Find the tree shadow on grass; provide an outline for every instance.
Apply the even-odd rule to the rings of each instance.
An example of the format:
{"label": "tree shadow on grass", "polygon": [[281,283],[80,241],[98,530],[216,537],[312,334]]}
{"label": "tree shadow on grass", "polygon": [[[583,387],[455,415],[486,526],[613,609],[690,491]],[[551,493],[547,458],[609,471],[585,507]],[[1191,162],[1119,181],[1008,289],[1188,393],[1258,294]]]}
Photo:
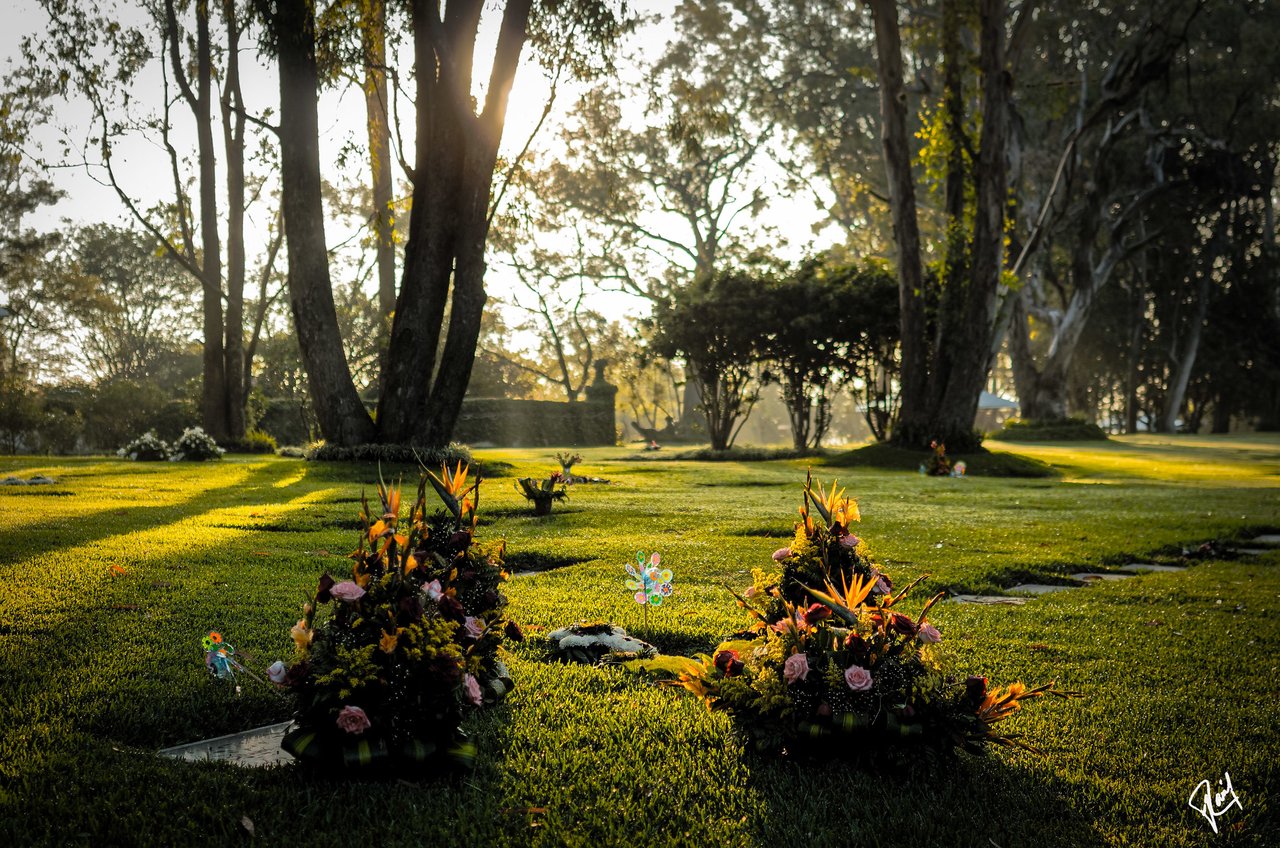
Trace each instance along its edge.
{"label": "tree shadow on grass", "polygon": [[[278,500],[282,491],[271,486],[280,476],[279,468],[269,465],[251,470],[244,477],[226,485],[212,488],[191,487],[192,491],[187,497],[159,506],[135,506],[109,509],[78,516],[73,512],[54,524],[31,527],[22,531],[24,544],[7,544],[0,547],[0,566],[74,547],[86,545],[125,533],[140,532],[175,523],[219,509],[244,505],[244,494],[261,489],[272,499]],[[307,472],[304,468],[303,474],[293,485],[306,480]]]}

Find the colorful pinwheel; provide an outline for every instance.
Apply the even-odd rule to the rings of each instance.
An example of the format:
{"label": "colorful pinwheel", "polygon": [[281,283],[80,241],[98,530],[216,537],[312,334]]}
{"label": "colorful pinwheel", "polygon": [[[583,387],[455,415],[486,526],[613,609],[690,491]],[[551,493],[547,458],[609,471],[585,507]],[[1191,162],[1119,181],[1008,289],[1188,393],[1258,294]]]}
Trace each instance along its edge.
{"label": "colorful pinwheel", "polygon": [[668,569],[659,569],[661,555],[655,551],[648,558],[648,565],[644,553],[638,550],[636,557],[638,568],[629,564],[625,567],[631,579],[626,580],[626,587],[635,592],[634,599],[637,603],[646,606],[660,606],[665,598],[670,596],[673,591],[672,583],[673,573]]}

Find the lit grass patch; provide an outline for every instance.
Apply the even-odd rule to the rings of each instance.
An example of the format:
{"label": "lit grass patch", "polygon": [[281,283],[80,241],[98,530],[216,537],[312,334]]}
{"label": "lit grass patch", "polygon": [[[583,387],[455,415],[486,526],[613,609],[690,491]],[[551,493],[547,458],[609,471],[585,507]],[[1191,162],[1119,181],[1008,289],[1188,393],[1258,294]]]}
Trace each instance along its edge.
{"label": "lit grass patch", "polygon": [[[613,620],[673,654],[703,651],[744,624],[724,584],[741,589],[781,542],[753,530],[789,527],[807,460],[707,463],[631,459],[623,448],[588,449],[576,471],[610,478],[609,486],[577,486],[548,519],[533,519],[507,479],[486,484],[481,496],[482,538],[506,537],[509,552],[562,565],[507,582],[506,591],[530,639],[511,654],[516,688],[507,703],[467,725],[482,751],[479,768],[465,779],[420,785],[307,781],[289,769],[255,771],[158,759],[160,747],[283,720],[289,706],[271,691],[247,681],[239,698],[206,675],[199,639],[215,628],[259,666],[290,655],[289,627],[320,572],[348,569],[359,491],[373,492],[376,467],[241,456],[200,467],[18,457],[5,463],[16,474],[49,473],[70,496],[0,495],[0,843],[20,845],[121,844],[239,844],[246,816],[261,843],[416,845],[888,845],[1201,846],[1214,837],[1186,800],[1198,781],[1230,771],[1244,808],[1224,817],[1224,845],[1280,845],[1275,798],[1280,798],[1280,719],[1274,709],[1280,592],[1280,552],[1043,596],[1020,608],[941,604],[930,611],[957,673],[982,672],[997,680],[1057,680],[1087,697],[1028,710],[1010,724],[1050,754],[958,758],[887,774],[759,757],[744,747],[725,716],[624,670],[548,662],[545,633],[584,618]],[[855,529],[896,580],[931,574],[925,588],[966,587],[995,591],[1026,575],[1048,578],[1171,552],[1182,545],[1280,527],[1279,440],[1253,436],[1234,438],[1125,437],[1100,446],[1021,445],[1011,449],[1055,464],[1063,479],[925,479],[912,471],[828,467],[859,501],[864,519]],[[649,632],[622,581],[636,550],[656,550],[677,574],[675,595],[649,615]],[[477,451],[528,476],[553,471],[554,451]]]}

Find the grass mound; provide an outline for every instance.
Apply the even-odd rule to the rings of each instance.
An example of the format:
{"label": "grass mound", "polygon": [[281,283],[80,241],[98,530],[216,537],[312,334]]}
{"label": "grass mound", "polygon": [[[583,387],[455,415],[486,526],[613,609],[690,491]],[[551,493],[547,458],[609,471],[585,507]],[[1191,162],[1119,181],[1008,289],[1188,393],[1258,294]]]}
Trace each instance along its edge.
{"label": "grass mound", "polygon": [[1011,419],[1005,423],[1002,429],[991,437],[1002,440],[1020,442],[1043,441],[1101,441],[1109,439],[1107,435],[1098,425],[1079,418],[1068,418],[1056,420]]}
{"label": "grass mound", "polygon": [[[962,460],[967,464],[967,474],[976,476],[1018,478],[1045,478],[1059,475],[1052,466],[1042,461],[1017,454],[983,449],[972,453],[948,455],[953,461]],[[861,467],[888,470],[916,471],[922,463],[927,461],[930,455],[926,452],[903,449],[883,443],[876,443],[829,457],[821,464],[834,467]]]}
{"label": "grass mound", "polygon": [[732,447],[725,450],[716,450],[709,448],[701,448],[662,456],[646,455],[645,459],[657,459],[681,461],[716,461],[755,462],[804,458],[825,455],[826,451],[819,449],[772,448],[758,447]]}

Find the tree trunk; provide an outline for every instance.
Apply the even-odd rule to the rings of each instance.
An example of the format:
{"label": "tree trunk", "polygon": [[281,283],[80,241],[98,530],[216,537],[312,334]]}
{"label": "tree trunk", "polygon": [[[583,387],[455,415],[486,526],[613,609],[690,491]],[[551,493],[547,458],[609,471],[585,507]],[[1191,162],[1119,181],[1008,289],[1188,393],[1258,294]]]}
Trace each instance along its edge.
{"label": "tree trunk", "polygon": [[373,209],[372,214],[375,242],[380,314],[389,321],[396,304],[393,192],[386,78],[386,12],[384,0],[368,0],[362,7],[362,38],[365,67],[364,87],[371,168]]}
{"label": "tree trunk", "polygon": [[[202,423],[207,433],[221,442],[227,438],[226,376],[223,347],[222,274],[217,202],[216,155],[213,138],[211,89],[213,76],[209,12],[207,0],[195,3],[196,23],[196,90],[185,92],[196,123],[199,165],[199,183],[203,341]],[[171,2],[166,6],[171,30],[171,45],[175,72],[181,70],[176,47],[178,40],[176,16]]]}
{"label": "tree trunk", "polygon": [[[483,283],[491,185],[510,87],[526,37],[531,0],[511,0],[505,8],[483,113],[471,114],[471,59],[482,3],[450,5],[443,23],[435,20],[437,3],[415,0],[412,6],[415,41],[418,146],[414,193],[404,271],[392,328],[377,422],[382,441],[439,446],[449,441],[470,377],[486,296]],[[454,50],[451,62],[439,62],[432,36],[436,26]],[[447,303],[449,307],[448,328],[442,351],[440,335]]]}
{"label": "tree trunk", "polygon": [[227,247],[226,304],[224,354],[226,428],[227,436],[233,441],[243,440],[246,425],[245,416],[247,386],[244,375],[247,369],[244,339],[244,291],[246,272],[244,237],[245,195],[245,171],[244,166],[245,132],[244,106],[240,83],[238,58],[240,33],[234,0],[223,0],[223,13],[227,31],[227,62],[224,93],[221,100],[225,150],[227,155]]}
{"label": "tree trunk", "polygon": [[907,127],[907,97],[904,89],[901,44],[895,0],[869,0],[875,27],[884,157],[888,180],[894,239],[897,250],[902,354],[900,375],[901,395],[899,426],[905,433],[929,429],[925,394],[928,378],[928,349],[924,308],[924,281],[920,255],[920,238],[916,211],[915,186],[911,166],[910,136]]}
{"label": "tree trunk", "polygon": [[281,148],[282,204],[287,244],[290,301],[309,386],[324,439],[337,445],[350,445],[373,441],[374,426],[357,393],[343,351],[332,294],[321,191],[318,133],[318,73],[315,54],[315,22],[311,0],[278,0],[275,16],[281,91],[281,123],[279,132]]}
{"label": "tree trunk", "polygon": [[1173,433],[1177,432],[1177,420],[1182,410],[1187,389],[1195,364],[1207,312],[1212,276],[1212,267],[1204,267],[1202,271],[1197,290],[1196,305],[1184,346],[1179,356],[1165,399],[1165,404],[1160,419],[1159,428],[1162,432]]}
{"label": "tree trunk", "polygon": [[[973,428],[979,397],[986,379],[997,314],[997,298],[1003,264],[1003,229],[1007,191],[1007,109],[1009,79],[1004,60],[1004,0],[980,0],[979,65],[982,91],[981,133],[974,171],[976,206],[967,275],[954,274],[944,294],[935,343],[931,353],[926,335],[918,227],[906,124],[906,100],[902,79],[902,55],[894,0],[869,0],[875,20],[885,155],[899,264],[902,342],[902,401],[892,441],[900,445],[921,449],[937,438],[959,453],[977,446]],[[949,231],[961,222],[949,220]]]}

